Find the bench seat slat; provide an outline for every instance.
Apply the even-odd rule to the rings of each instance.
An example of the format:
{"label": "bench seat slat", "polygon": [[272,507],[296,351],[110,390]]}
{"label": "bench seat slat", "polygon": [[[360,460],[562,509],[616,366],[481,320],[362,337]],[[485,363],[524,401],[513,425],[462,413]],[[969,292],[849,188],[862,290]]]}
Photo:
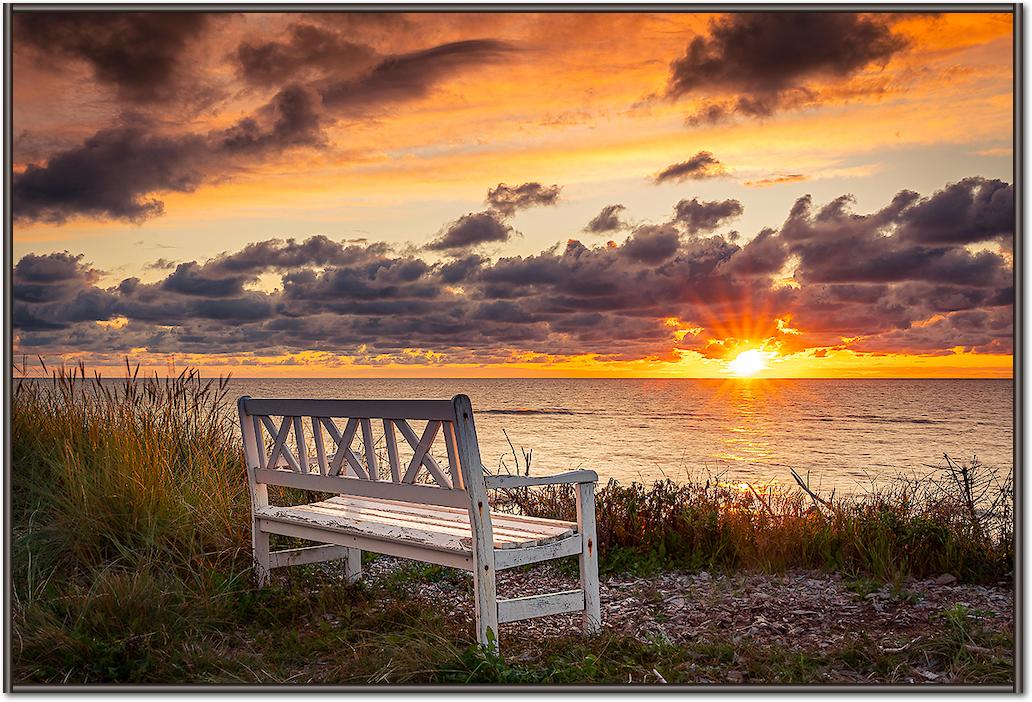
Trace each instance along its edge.
{"label": "bench seat slat", "polygon": [[[450,508],[424,508],[423,513],[414,513],[408,503],[394,503],[384,500],[353,499],[342,495],[326,501],[292,507],[264,507],[256,514],[260,519],[301,524],[336,531],[352,532],[399,541],[411,541],[432,548],[453,551],[470,551],[472,546],[472,534],[467,511]],[[493,542],[496,550],[536,546],[570,537],[576,529],[567,522],[559,522],[531,525],[516,522],[512,529],[507,526],[506,515],[492,513],[492,523],[496,525]],[[433,509],[440,510],[435,515]]]}
{"label": "bench seat slat", "polygon": [[[414,529],[449,535],[460,540],[471,538],[471,531],[456,523],[444,523],[388,514],[364,512],[339,505],[330,505],[326,503],[313,503],[305,506],[303,510],[306,516],[311,513],[328,517],[346,524],[356,524],[360,529],[366,523],[395,526],[408,530]],[[522,537],[504,534],[496,536],[496,542],[500,544],[499,548],[511,548],[527,542],[534,543],[538,542],[532,537]],[[543,537],[543,540],[551,537]]]}
{"label": "bench seat slat", "polygon": [[[464,516],[468,521],[468,510],[465,506],[457,507],[420,503],[379,497],[343,495],[327,500],[331,502],[342,499],[353,500],[372,504],[376,503],[389,505],[393,510],[418,514],[428,513],[439,514],[446,512]],[[515,526],[516,524],[541,525],[547,527],[561,526],[572,529],[576,529],[576,522],[500,512],[491,510],[492,524],[503,524]]]}
{"label": "bench seat slat", "polygon": [[[366,508],[441,520],[460,522],[468,528],[469,522],[468,509],[419,504],[385,499],[354,496],[337,496],[325,501],[329,503],[354,505]],[[526,521],[518,515],[513,515],[491,511],[492,527],[535,536],[570,533],[576,529],[576,523],[559,520],[550,520],[536,517],[531,521]]]}
{"label": "bench seat slat", "polygon": [[470,552],[444,550],[410,542],[405,542],[352,531],[332,531],[295,522],[270,520],[259,517],[259,530],[267,534],[278,534],[318,542],[332,544],[427,562],[468,570],[472,570],[472,557]]}
{"label": "bench seat slat", "polygon": [[[454,530],[460,533],[470,533],[469,521],[458,514],[443,512],[437,515],[431,514],[422,514],[418,515],[392,510],[389,506],[361,503],[353,501],[345,501],[336,498],[315,504],[322,508],[327,508],[350,514],[356,514],[373,519],[383,519],[413,525],[427,525],[427,527],[445,531]],[[496,536],[503,540],[520,542],[533,541],[542,541],[561,538],[572,533],[572,529],[564,528],[530,530],[496,525],[494,529]]]}
{"label": "bench seat slat", "polygon": [[430,549],[454,552],[468,552],[470,539],[466,538],[464,543],[462,538],[454,535],[379,522],[343,518],[295,508],[267,507],[257,514],[259,522],[275,522],[306,527],[311,530],[336,532],[368,536],[382,540],[410,544]]}

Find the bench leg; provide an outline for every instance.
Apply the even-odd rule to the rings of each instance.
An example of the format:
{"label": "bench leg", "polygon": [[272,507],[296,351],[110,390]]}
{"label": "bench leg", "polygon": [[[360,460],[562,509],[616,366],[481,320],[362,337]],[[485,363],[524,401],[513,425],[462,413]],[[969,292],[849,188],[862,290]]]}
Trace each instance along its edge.
{"label": "bench leg", "polygon": [[585,608],[583,612],[582,628],[585,634],[594,634],[600,631],[601,623],[600,589],[598,571],[598,554],[595,515],[594,483],[579,483],[577,487],[576,501],[578,528],[583,540],[579,562],[580,584],[584,594]]}
{"label": "bench leg", "polygon": [[360,578],[362,570],[362,550],[357,548],[348,548],[345,558],[345,577],[348,582],[354,582]]}
{"label": "bench leg", "polygon": [[254,564],[258,587],[263,587],[268,584],[271,567],[270,548],[270,534],[261,530],[255,520],[252,533]]}
{"label": "bench leg", "polygon": [[473,573],[474,582],[477,640],[482,647],[490,648],[497,652],[499,647],[498,634],[498,610],[496,584],[493,572],[481,576],[475,569]]}

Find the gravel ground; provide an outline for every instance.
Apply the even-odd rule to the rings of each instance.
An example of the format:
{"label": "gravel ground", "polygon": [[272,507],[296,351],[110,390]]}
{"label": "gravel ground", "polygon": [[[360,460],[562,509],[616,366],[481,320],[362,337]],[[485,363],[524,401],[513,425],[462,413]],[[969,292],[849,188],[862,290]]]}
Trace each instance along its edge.
{"label": "gravel ground", "polygon": [[[967,608],[967,616],[995,631],[1013,631],[1013,590],[1008,582],[990,586],[957,584],[948,573],[933,579],[907,581],[894,592],[892,586],[847,579],[839,575],[804,570],[772,575],[753,573],[713,574],[705,572],[666,572],[650,577],[613,576],[602,580],[601,595],[604,627],[644,641],[662,639],[678,644],[711,637],[738,643],[747,640],[815,653],[832,650],[850,638],[865,635],[886,653],[897,653],[948,630],[943,612],[959,604]],[[569,614],[502,624],[499,633],[508,660],[532,660],[541,640],[573,631],[579,624],[579,615]],[[407,594],[444,607],[448,616],[473,622],[472,576],[458,572],[454,578],[400,580]],[[526,571],[503,571],[499,577],[499,597],[514,597],[579,587],[574,578],[546,565]],[[373,585],[404,565],[397,559],[382,557],[367,568],[364,577]],[[925,680],[932,681],[939,676],[934,671],[922,671]]]}

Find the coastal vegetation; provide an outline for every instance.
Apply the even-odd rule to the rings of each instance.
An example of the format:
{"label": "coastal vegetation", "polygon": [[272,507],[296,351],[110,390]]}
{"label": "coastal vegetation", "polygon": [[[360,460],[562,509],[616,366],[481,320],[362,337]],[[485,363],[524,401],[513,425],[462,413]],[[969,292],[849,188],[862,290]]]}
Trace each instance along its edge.
{"label": "coastal vegetation", "polygon": [[[1013,632],[959,602],[929,615],[937,624],[915,641],[891,647],[860,635],[823,650],[798,650],[787,644],[719,636],[685,641],[645,638],[609,625],[599,637],[559,636],[507,650],[504,660],[475,648],[471,622],[412,592],[429,587],[469,588],[463,573],[406,563],[352,585],[345,585],[332,565],[288,568],[267,589],[256,589],[251,575],[250,522],[245,471],[226,379],[205,380],[191,369],[169,378],[141,378],[127,366],[128,381],[119,385],[88,377],[84,369],[54,371],[49,378],[16,380],[12,401],[11,540],[13,591],[13,678],[15,683],[467,683],[787,682],[898,681],[933,681],[1009,684],[1013,677]],[[1013,489],[1010,480],[976,463],[947,460],[940,475],[923,480],[898,480],[856,497],[821,496],[801,475],[793,489],[710,480],[624,485],[610,481],[596,495],[602,572],[611,578],[647,577],[659,573],[760,574],[775,578],[804,569],[835,576],[864,603],[875,593],[906,601],[914,579],[942,578],[975,587],[1011,587],[1014,566]],[[574,510],[572,494],[560,487],[500,492],[495,508],[569,519]],[[299,498],[285,490],[277,499]]]}

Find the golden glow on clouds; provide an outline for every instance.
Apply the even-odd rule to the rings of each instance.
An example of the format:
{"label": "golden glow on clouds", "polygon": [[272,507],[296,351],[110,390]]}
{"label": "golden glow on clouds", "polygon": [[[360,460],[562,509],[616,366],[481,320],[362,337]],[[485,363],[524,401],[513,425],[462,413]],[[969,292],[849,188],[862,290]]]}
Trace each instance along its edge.
{"label": "golden glow on clouds", "polygon": [[[294,208],[297,215],[327,195],[355,194],[364,202],[386,203],[397,196],[464,198],[494,182],[539,179],[544,172],[556,183],[590,183],[611,177],[613,171],[645,178],[672,160],[672,154],[696,152],[701,143],[733,166],[735,176],[753,184],[833,177],[860,177],[870,174],[836,165],[848,155],[907,145],[968,142],[990,139],[1010,140],[1010,15],[964,14],[903,18],[895,27],[915,42],[914,49],[851,80],[860,88],[874,77],[887,86],[885,93],[850,95],[819,108],[778,115],[768,119],[689,129],[682,122],[692,103],[642,99],[664,90],[669,59],[683,54],[687,38],[706,29],[707,15],[552,16],[547,20],[498,15],[476,19],[460,17],[434,34],[441,40],[456,40],[471,24],[481,32],[495,31],[522,48],[514,61],[456,77],[423,99],[367,122],[344,119],[331,129],[332,146],[326,151],[300,151],[203,186],[192,194],[165,194],[167,219],[227,209],[231,212]],[[34,91],[28,78],[18,82],[14,131],[35,130],[42,114],[55,121],[52,91]],[[237,97],[229,110],[194,121],[197,132],[223,127],[247,112],[248,105]],[[101,123],[108,115],[56,110],[66,120],[47,127],[83,129],[91,116]],[[426,33],[407,46],[399,36],[390,51],[414,50],[433,39]],[[52,225],[18,226],[20,236]],[[261,20],[261,25],[286,25],[288,17]],[[89,95],[81,80],[76,95]],[[32,75],[32,68],[21,67],[20,75]],[[245,26],[260,22],[249,15]]]}
{"label": "golden glow on clouds", "polygon": [[[487,186],[535,181],[563,184],[562,206],[520,215],[515,224],[522,234],[503,254],[535,252],[571,236],[589,237],[579,230],[604,203],[628,201],[627,221],[658,219],[682,196],[736,197],[746,205],[742,237],[782,222],[795,196],[811,191],[826,199],[851,191],[861,200],[883,203],[894,191],[915,186],[896,171],[914,148],[944,148],[951,174],[972,175],[967,164],[993,158],[996,169],[1012,155],[1012,15],[983,13],[898,16],[893,28],[911,39],[911,50],[840,83],[816,81],[823,106],[783,112],[769,118],[687,129],[684,120],[702,98],[673,102],[654,98],[664,90],[671,60],[682,55],[690,38],[706,32],[710,14],[478,14],[462,13],[448,16],[413,15],[411,32],[381,32],[363,38],[384,53],[399,53],[476,36],[495,36],[520,47],[513,60],[452,78],[417,100],[364,119],[342,119],[330,127],[328,149],[294,151],[200,186],[193,193],[162,193],[166,215],[141,225],[76,220],[60,227],[47,223],[15,226],[14,257],[41,250],[84,251],[112,284],[131,275],[153,281],[157,274],[144,266],[159,257],[177,261],[201,260],[268,236],[304,238],[316,234],[422,245],[445,223],[480,207]],[[960,353],[933,356],[860,354],[838,347],[795,352],[783,347],[807,333],[773,311],[744,309],[736,318],[667,319],[672,347],[668,358],[613,361],[600,353],[562,358],[517,351],[507,364],[450,364],[446,355],[434,349],[406,349],[403,364],[384,356],[359,359],[318,351],[278,355],[177,355],[174,362],[244,376],[601,376],[726,377],[728,373],[774,377],[871,376],[1010,376],[1012,359],[1004,355]],[[15,56],[14,105],[17,169],[47,152],[39,138],[45,132],[55,144],[74,144],[117,117],[122,107],[93,85],[82,65],[60,75]],[[273,13],[227,17],[225,34],[206,38],[206,68],[228,86],[236,79],[225,60],[244,35],[280,33],[295,17]],[[270,98],[259,91],[237,90],[219,108],[168,120],[165,127],[202,133],[227,126]],[[656,188],[648,179],[659,169],[705,148],[730,168],[726,179]],[[133,353],[146,366],[165,372],[167,358],[138,350]],[[278,276],[265,275],[254,288],[268,291],[279,285]],[[127,327],[129,320],[117,318],[97,325],[114,331]],[[937,162],[926,167],[935,188],[943,186]],[[786,268],[775,286],[800,287]],[[714,345],[703,354],[691,348],[708,338]],[[121,368],[120,357],[93,362]]]}
{"label": "golden glow on clouds", "polygon": [[[595,377],[728,378],[727,360],[705,358],[694,352],[679,352],[677,360],[606,361],[595,355],[559,357],[530,353],[514,353],[511,362],[489,364],[419,363],[357,363],[354,358],[323,352],[310,351],[274,356],[251,355],[149,354],[143,349],[133,349],[129,359],[132,365],[141,364],[141,372],[164,374],[171,368],[201,367],[207,375],[231,374],[237,377],[357,377],[366,378],[389,377],[480,377]],[[847,350],[813,350],[797,354],[769,357],[767,368],[757,373],[759,377],[773,378],[928,377],[1012,378],[1013,362],[1012,355],[957,352],[935,356],[919,356],[898,354],[864,355]],[[125,366],[124,358],[113,353],[107,360],[86,354],[68,354],[61,358],[44,358],[49,366],[86,362],[88,370],[97,369],[108,375],[119,375]]]}

